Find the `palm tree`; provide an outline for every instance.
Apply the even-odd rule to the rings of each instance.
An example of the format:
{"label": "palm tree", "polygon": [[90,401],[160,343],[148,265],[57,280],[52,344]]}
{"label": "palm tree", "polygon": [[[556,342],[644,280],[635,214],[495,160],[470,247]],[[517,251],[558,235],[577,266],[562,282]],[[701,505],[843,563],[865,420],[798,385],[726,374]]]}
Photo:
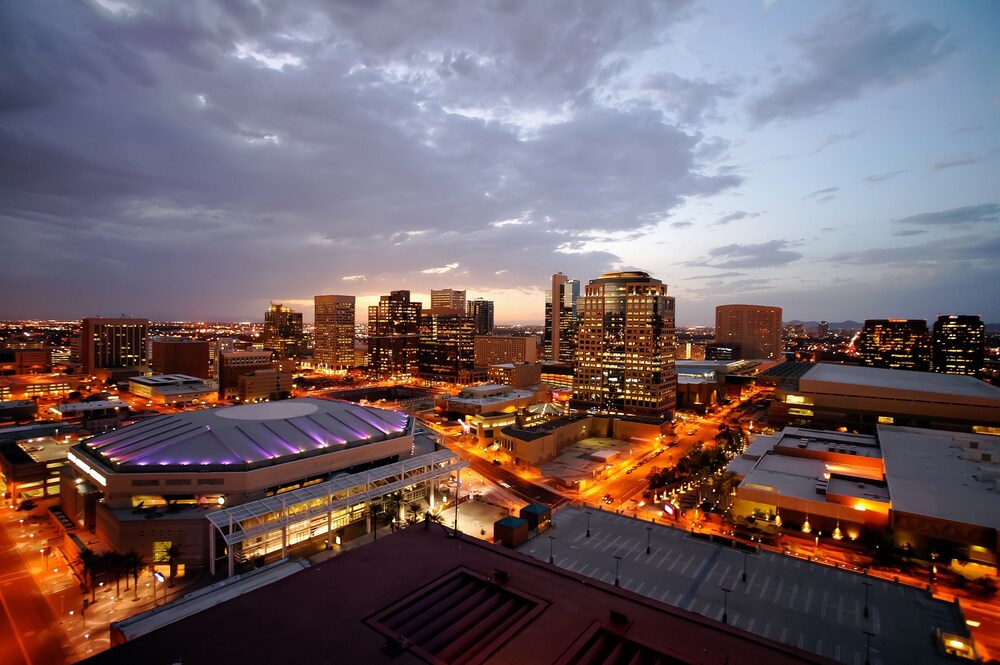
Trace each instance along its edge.
{"label": "palm tree", "polygon": [[96,579],[101,563],[101,557],[89,548],[84,548],[81,552],[78,559],[83,569],[83,575],[85,583],[89,584],[92,595],[91,602],[96,602]]}
{"label": "palm tree", "polygon": [[123,555],[116,551],[111,551],[101,554],[103,568],[114,575],[116,580],[116,598],[120,597],[120,582],[123,572],[125,572],[124,559]]}
{"label": "palm tree", "polygon": [[169,587],[173,587],[177,568],[178,560],[181,555],[181,548],[179,544],[171,543],[170,547],[167,548],[166,553],[168,560],[170,578]]}
{"label": "palm tree", "polygon": [[126,590],[128,590],[128,576],[131,575],[133,580],[134,594],[134,599],[138,600],[138,577],[141,570],[145,565],[141,554],[132,549],[122,555],[124,565],[126,572]]}

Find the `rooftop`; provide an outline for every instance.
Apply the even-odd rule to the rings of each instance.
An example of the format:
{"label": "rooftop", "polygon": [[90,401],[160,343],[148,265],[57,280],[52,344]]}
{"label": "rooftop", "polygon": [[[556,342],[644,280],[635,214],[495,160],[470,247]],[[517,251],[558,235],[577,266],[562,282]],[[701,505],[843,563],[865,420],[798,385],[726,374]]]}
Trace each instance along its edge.
{"label": "rooftop", "polygon": [[881,425],[878,429],[894,510],[1000,530],[1000,463],[981,461],[984,452],[994,460],[1000,459],[1000,440],[991,436]]}
{"label": "rooftop", "polygon": [[[408,665],[419,663],[601,663],[621,665],[632,662],[688,663],[757,662],[776,665],[835,662],[779,642],[780,629],[769,639],[657,601],[634,592],[476,540],[451,538],[439,525],[407,528],[183,619],[92,657],[88,663],[107,663],[332,662]],[[581,512],[573,533],[580,535],[584,517]],[[864,646],[857,638],[849,654]],[[603,529],[603,521],[595,514],[597,529]]]}
{"label": "rooftop", "polygon": [[802,381],[811,381],[832,383],[855,384],[877,388],[980,398],[995,400],[1000,406],[1000,388],[968,376],[845,365],[830,363],[818,363],[802,376]]}
{"label": "rooftop", "polygon": [[411,420],[406,414],[347,403],[311,398],[304,398],[158,416],[90,439],[80,447],[109,468],[122,472],[156,471],[165,466],[175,466],[237,471],[263,464],[273,464],[307,455],[319,454],[403,436],[411,429]]}

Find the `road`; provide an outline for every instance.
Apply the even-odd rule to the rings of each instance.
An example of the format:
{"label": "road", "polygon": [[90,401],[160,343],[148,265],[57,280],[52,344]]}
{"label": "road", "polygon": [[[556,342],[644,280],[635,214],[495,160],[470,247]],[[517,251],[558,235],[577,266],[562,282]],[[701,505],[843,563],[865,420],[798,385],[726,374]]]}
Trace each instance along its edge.
{"label": "road", "polygon": [[65,634],[59,629],[57,619],[18,549],[15,541],[5,528],[0,527],[0,661],[6,665],[51,665],[70,662],[64,646],[67,642]]}
{"label": "road", "polygon": [[466,452],[463,457],[469,461],[471,468],[485,479],[498,485],[503,482],[510,486],[506,488],[511,493],[529,503],[539,503],[554,508],[567,502],[569,500],[561,495],[522,478],[516,474],[477,455]]}

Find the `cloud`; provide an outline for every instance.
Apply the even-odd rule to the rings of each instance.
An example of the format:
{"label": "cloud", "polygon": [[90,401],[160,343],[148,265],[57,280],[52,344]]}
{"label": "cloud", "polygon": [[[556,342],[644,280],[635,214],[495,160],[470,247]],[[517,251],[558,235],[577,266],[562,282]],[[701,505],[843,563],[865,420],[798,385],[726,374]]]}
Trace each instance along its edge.
{"label": "cloud", "polygon": [[451,263],[442,267],[430,268],[419,271],[425,274],[442,274],[450,272],[454,270],[459,267],[460,263]]}
{"label": "cloud", "polygon": [[729,272],[724,272],[711,275],[700,275],[687,277],[686,279],[693,280],[713,280],[734,277],[741,277],[746,275],[747,273],[735,271],[731,271]]}
{"label": "cloud", "polygon": [[679,229],[688,228],[694,225],[693,222],[687,221],[680,221],[676,222],[669,223],[671,227]]}
{"label": "cloud", "polygon": [[929,226],[940,226],[944,227],[965,224],[1000,221],[1000,205],[993,203],[984,204],[954,208],[940,211],[923,213],[909,216],[896,220],[896,223]]}
{"label": "cloud", "polygon": [[952,133],[958,135],[958,134],[971,133],[980,131],[985,127],[982,125],[977,125],[973,126],[968,126],[955,129]]}
{"label": "cloud", "polygon": [[864,266],[887,265],[916,266],[921,265],[940,265],[952,262],[962,261],[993,265],[1000,254],[1000,238],[977,235],[970,235],[935,240],[916,245],[871,248],[835,254],[827,259],[830,263],[835,263]]}
{"label": "cloud", "polygon": [[865,176],[864,181],[872,184],[876,184],[899,176],[907,172],[907,170],[897,170],[884,173]]}
{"label": "cloud", "polygon": [[892,236],[901,237],[913,236],[927,233],[927,231],[919,229],[901,229],[893,232]]}
{"label": "cloud", "polygon": [[803,197],[803,199],[808,199],[813,198],[818,196],[829,195],[834,193],[840,191],[841,187],[828,187],[820,190],[816,190],[810,193]]}
{"label": "cloud", "polygon": [[823,18],[810,30],[796,36],[790,41],[798,51],[797,61],[802,65],[778,76],[769,91],[751,102],[748,109],[752,120],[759,125],[782,119],[794,119],[820,114],[843,102],[856,99],[867,93],[882,91],[923,76],[955,49],[948,39],[946,31],[927,21],[913,21],[897,26],[889,15],[878,12],[874,3],[850,3],[834,14]]}
{"label": "cloud", "polygon": [[365,275],[359,275],[350,275],[341,277],[341,280],[346,281],[354,281],[365,280]]}
{"label": "cloud", "polygon": [[743,245],[739,244],[732,244],[719,247],[709,250],[707,258],[685,263],[684,265],[718,268],[756,268],[782,266],[795,261],[803,256],[800,252],[787,250],[788,241],[782,240],[774,240],[763,243]]}
{"label": "cloud", "polygon": [[727,99],[735,96],[738,83],[735,79],[716,83],[709,82],[699,78],[687,79],[671,72],[659,72],[646,79],[642,89],[654,93],[654,98],[671,117],[675,117],[683,125],[699,125],[706,118],[717,119],[716,109],[720,99]]}
{"label": "cloud", "polygon": [[725,225],[731,222],[749,218],[755,218],[760,216],[760,213],[752,213],[740,210],[741,211],[735,211],[723,216],[716,221],[713,225]]}
{"label": "cloud", "polygon": [[936,162],[930,166],[932,171],[939,171],[951,168],[979,163],[979,158],[972,155],[965,155]]}
{"label": "cloud", "polygon": [[837,143],[848,141],[855,139],[862,135],[865,131],[861,130],[856,130],[846,134],[830,134],[822,140],[814,152],[814,153],[818,153],[828,147]]}

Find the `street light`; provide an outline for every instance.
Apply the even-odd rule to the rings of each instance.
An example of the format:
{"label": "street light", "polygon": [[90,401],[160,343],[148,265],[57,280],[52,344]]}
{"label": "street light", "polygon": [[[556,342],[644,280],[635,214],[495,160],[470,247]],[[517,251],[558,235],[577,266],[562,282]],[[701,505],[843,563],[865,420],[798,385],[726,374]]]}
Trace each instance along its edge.
{"label": "street light", "polygon": [[[156,589],[156,583],[158,580],[162,585],[165,581],[164,577],[159,571],[154,571],[153,575],[154,579],[154,606],[158,605],[157,604]],[[166,587],[164,584],[164,604],[166,604]]]}
{"label": "street light", "polygon": [[648,556],[651,552],[651,537],[652,527],[646,527],[647,533],[647,544],[646,553]]}
{"label": "street light", "polygon": [[865,665],[871,665],[870,656],[870,640],[875,634],[867,630],[863,631],[866,637],[866,656]]}
{"label": "street light", "polygon": [[869,590],[873,583],[866,581],[864,581],[861,583],[865,585],[865,603],[863,613],[864,618],[869,616]]}
{"label": "street light", "polygon": [[724,587],[720,587],[720,588],[724,595],[724,610],[722,618],[722,622],[725,624],[728,623],[728,619],[727,606],[728,594],[733,590]]}
{"label": "street light", "polygon": [[555,537],[553,536],[548,536],[548,537],[550,541],[550,550],[549,563],[552,564],[554,563],[553,549],[553,545]]}
{"label": "street light", "polygon": [[587,526],[586,537],[590,537],[591,535],[590,522],[591,511],[586,511],[587,519]]}
{"label": "street light", "polygon": [[616,587],[620,587],[619,568],[619,562],[622,557],[618,555],[614,555],[616,562],[615,581],[614,583]]}
{"label": "street light", "polygon": [[748,552],[743,552],[744,560],[744,565],[742,573],[742,581],[745,583],[747,580],[747,568]]}

